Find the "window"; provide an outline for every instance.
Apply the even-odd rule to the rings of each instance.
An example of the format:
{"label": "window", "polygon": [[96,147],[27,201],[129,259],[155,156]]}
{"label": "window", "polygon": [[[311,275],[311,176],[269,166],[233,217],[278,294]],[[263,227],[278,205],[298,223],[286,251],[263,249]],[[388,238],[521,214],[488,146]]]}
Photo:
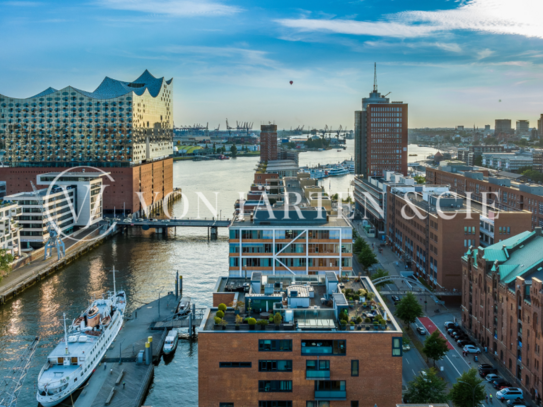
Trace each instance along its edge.
{"label": "window", "polygon": [[312,371],[321,370],[330,370],[330,361],[326,360],[318,360],[320,361],[314,360],[307,360],[306,363],[306,370]]}
{"label": "window", "polygon": [[306,407],[330,407],[330,401],[307,401],[306,403]]}
{"label": "window", "polygon": [[222,368],[250,368],[252,367],[252,363],[250,362],[219,362],[219,367]]}
{"label": "window", "polygon": [[257,407],[292,407],[292,401],[259,401],[259,406]]}
{"label": "window", "polygon": [[292,381],[288,380],[259,380],[259,392],[292,392]]}
{"label": "window", "polygon": [[346,355],[346,340],[302,340],[302,355]]}
{"label": "window", "polygon": [[259,360],[259,372],[271,372],[275,371],[280,372],[292,372],[292,360]]}
{"label": "window", "polygon": [[357,360],[352,360],[351,363],[351,376],[359,376],[359,361]]}
{"label": "window", "polygon": [[395,357],[402,357],[402,338],[400,337],[393,337],[392,340],[392,356]]}
{"label": "window", "polygon": [[359,407],[359,402],[357,401],[351,401],[351,407]]}
{"label": "window", "polygon": [[234,403],[221,403],[220,402],[219,407],[234,407]]}
{"label": "window", "polygon": [[259,351],[275,351],[279,352],[292,351],[292,340],[259,340]]}

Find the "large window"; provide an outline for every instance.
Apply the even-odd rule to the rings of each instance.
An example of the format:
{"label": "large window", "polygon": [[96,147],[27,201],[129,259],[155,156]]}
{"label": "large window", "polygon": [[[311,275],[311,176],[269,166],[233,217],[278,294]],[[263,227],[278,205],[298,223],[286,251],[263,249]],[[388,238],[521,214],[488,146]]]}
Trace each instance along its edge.
{"label": "large window", "polygon": [[292,381],[288,380],[259,380],[259,392],[292,392]]}
{"label": "large window", "polygon": [[400,337],[393,337],[392,340],[392,356],[395,357],[402,357],[402,338]]}
{"label": "large window", "polygon": [[220,402],[219,407],[234,407],[234,403],[221,403]]}
{"label": "large window", "polygon": [[346,355],[346,340],[302,340],[302,355]]}
{"label": "large window", "polygon": [[292,401],[259,401],[259,406],[257,407],[292,407]]}
{"label": "large window", "polygon": [[346,399],[346,381],[330,380],[315,380],[315,398],[336,399]]}
{"label": "large window", "polygon": [[219,362],[219,367],[222,368],[251,368],[252,364],[251,362]]}
{"label": "large window", "polygon": [[279,352],[292,351],[292,340],[259,340],[259,351],[274,351]]}
{"label": "large window", "polygon": [[351,376],[359,376],[359,360],[352,360],[351,363]]}
{"label": "large window", "polygon": [[330,407],[330,401],[307,401],[306,403],[306,407]]}
{"label": "large window", "polygon": [[306,379],[330,379],[330,360],[306,360]]}
{"label": "large window", "polygon": [[292,360],[259,360],[259,371],[264,372],[292,372]]}

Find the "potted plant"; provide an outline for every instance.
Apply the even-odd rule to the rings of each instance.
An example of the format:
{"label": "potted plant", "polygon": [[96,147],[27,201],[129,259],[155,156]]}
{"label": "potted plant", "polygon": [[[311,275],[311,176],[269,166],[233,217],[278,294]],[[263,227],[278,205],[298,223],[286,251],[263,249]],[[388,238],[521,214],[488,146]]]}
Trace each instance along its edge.
{"label": "potted plant", "polygon": [[240,328],[240,324],[243,323],[243,319],[239,314],[237,315],[236,316],[235,321],[236,327],[235,325],[235,330],[239,330]]}
{"label": "potted plant", "polygon": [[233,309],[234,307],[235,313],[236,315],[240,314],[244,307],[244,302],[240,301],[233,301],[230,305]]}
{"label": "potted plant", "polygon": [[227,308],[227,307],[224,303],[220,303],[222,304],[219,304],[218,309],[219,310],[223,312],[223,313],[226,312]]}
{"label": "potted plant", "polygon": [[350,330],[354,330],[355,326],[355,321],[351,320],[350,323]]}
{"label": "potted plant", "polygon": [[282,322],[282,317],[280,313],[278,312],[277,311],[273,317],[273,321],[275,325],[275,329],[278,330],[279,330],[280,326]]}
{"label": "potted plant", "polygon": [[223,311],[219,310],[216,313],[216,317],[220,318],[221,319],[223,318],[225,314],[224,313]]}
{"label": "potted plant", "polygon": [[268,326],[269,321],[264,319],[260,319],[262,320],[258,320],[257,323],[259,325],[260,329],[265,330],[266,326],[267,324]]}
{"label": "potted plant", "polygon": [[257,322],[255,318],[248,318],[247,322],[249,326],[250,331],[255,329],[255,326]]}
{"label": "potted plant", "polygon": [[214,327],[215,329],[219,329],[222,319],[216,316],[214,318],[214,324],[215,322]]}
{"label": "potted plant", "polygon": [[222,330],[226,330],[228,324],[226,320],[222,319],[220,323],[222,327]]}

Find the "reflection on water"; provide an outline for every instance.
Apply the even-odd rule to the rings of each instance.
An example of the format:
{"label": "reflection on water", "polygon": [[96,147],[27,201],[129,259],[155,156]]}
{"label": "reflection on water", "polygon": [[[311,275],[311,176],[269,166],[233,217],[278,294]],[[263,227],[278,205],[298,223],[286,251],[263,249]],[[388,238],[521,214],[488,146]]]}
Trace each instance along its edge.
{"label": "reflection on water", "polygon": [[[42,338],[20,398],[20,406],[35,406],[36,378],[48,354],[62,335],[62,313],[66,312],[68,318],[73,318],[87,306],[92,299],[112,289],[112,265],[120,271],[116,274],[117,287],[126,290],[129,299],[128,312],[174,288],[176,270],[183,276],[184,294],[191,297],[196,306],[210,306],[212,297],[211,292],[218,277],[228,272],[228,233],[220,228],[218,241],[207,242],[207,229],[178,228],[175,234],[172,230],[167,237],[150,231],[133,230],[125,235],[118,235],[77,260],[64,269],[30,288],[0,309],[0,370],[10,366],[21,348],[29,344],[36,334]],[[219,192],[218,211],[225,218],[232,218],[234,200],[248,191],[258,159],[245,157],[222,161],[200,162],[175,162],[174,167],[174,186],[182,188],[189,201],[187,216],[196,217],[198,209],[195,192],[202,192],[210,202],[215,202],[215,191]],[[168,407],[176,405],[197,405],[197,344],[181,340],[172,361],[166,365],[163,360],[155,371],[155,377],[146,404],[156,407]],[[352,157],[353,140],[348,140],[348,150],[301,153],[300,164],[335,163]],[[322,181],[326,190],[346,193],[351,187],[352,175]],[[175,202],[171,216],[181,216],[185,202]],[[200,216],[214,216],[200,203]]]}

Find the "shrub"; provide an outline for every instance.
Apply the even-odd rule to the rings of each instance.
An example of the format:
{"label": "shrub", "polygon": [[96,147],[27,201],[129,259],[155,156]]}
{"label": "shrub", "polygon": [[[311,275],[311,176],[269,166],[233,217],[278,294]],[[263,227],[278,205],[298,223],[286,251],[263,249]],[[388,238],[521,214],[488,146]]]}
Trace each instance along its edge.
{"label": "shrub", "polygon": [[223,312],[225,312],[227,310],[227,306],[223,303],[221,303],[220,305],[219,303],[218,309]]}
{"label": "shrub", "polygon": [[216,325],[217,323],[217,325],[221,323],[222,319],[218,317],[214,317],[214,321]]}
{"label": "shrub", "polygon": [[271,315],[268,320],[270,323],[273,322],[273,318]]}
{"label": "shrub", "polygon": [[260,325],[268,325],[269,321],[267,320],[261,319],[263,320],[258,320],[256,323]]}
{"label": "shrub", "polygon": [[355,325],[355,321],[352,321],[351,319],[350,323],[351,325]]}
{"label": "shrub", "polygon": [[242,323],[243,322],[243,318],[238,314],[237,316],[236,314],[236,320],[235,318],[236,325],[238,325]]}
{"label": "shrub", "polygon": [[363,320],[359,315],[356,319],[356,323],[360,324]]}
{"label": "shrub", "polygon": [[371,319],[368,317],[369,318],[365,318],[364,322],[367,323],[371,323]]}
{"label": "shrub", "polygon": [[248,322],[249,325],[255,325],[257,322],[255,318],[248,318],[247,322]]}
{"label": "shrub", "polygon": [[222,319],[224,316],[225,315],[223,311],[219,310],[216,312],[216,316]]}
{"label": "shrub", "polygon": [[276,312],[273,318],[274,323],[277,325],[281,324],[282,320],[282,317],[280,313],[278,312]]}

